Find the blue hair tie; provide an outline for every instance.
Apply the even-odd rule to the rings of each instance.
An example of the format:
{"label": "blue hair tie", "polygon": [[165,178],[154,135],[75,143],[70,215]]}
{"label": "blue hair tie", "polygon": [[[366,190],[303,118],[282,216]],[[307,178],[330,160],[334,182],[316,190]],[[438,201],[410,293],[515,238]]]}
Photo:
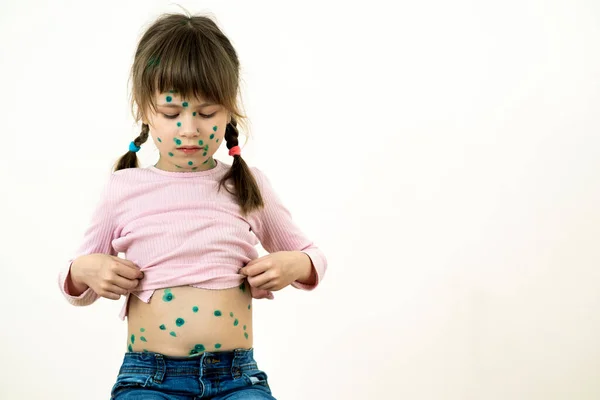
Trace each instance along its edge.
{"label": "blue hair tie", "polygon": [[129,146],[129,151],[134,152],[136,152],[140,150],[140,147],[136,146],[134,142],[135,141],[132,141]]}

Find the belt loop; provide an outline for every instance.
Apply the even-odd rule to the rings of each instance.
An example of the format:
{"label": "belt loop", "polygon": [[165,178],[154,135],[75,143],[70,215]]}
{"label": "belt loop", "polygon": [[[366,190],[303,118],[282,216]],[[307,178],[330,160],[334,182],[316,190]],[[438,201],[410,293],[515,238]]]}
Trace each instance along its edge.
{"label": "belt loop", "polygon": [[156,362],[156,370],[153,379],[155,383],[161,384],[165,375],[166,370],[165,363],[164,359],[162,354],[158,353],[155,354]]}

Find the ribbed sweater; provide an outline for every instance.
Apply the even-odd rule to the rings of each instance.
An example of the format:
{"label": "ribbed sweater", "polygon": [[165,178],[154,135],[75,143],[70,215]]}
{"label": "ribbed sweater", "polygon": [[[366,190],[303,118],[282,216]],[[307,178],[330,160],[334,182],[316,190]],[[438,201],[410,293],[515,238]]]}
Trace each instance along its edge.
{"label": "ribbed sweater", "polygon": [[[100,253],[116,256],[122,252],[145,273],[137,288],[126,295],[119,317],[124,320],[128,312],[127,303],[132,293],[147,304],[156,289],[186,285],[206,289],[224,289],[239,286],[246,277],[237,271],[259,255],[255,247],[259,243],[269,253],[281,251],[301,251],[308,255],[315,269],[317,280],[315,285],[306,285],[296,281],[291,284],[298,289],[313,290],[323,278],[327,267],[326,256],[299,228],[264,173],[256,167],[250,167],[259,187],[265,204],[264,208],[243,217],[233,196],[223,187],[218,191],[218,182],[231,166],[215,159],[217,166],[209,170],[193,172],[173,172],[151,167],[122,169],[111,173],[104,187],[80,246],[58,274],[58,284],[65,298],[74,306],[87,306],[100,298],[90,287],[78,297],[69,293],[66,280],[72,263],[78,256]],[[251,288],[252,298],[274,298],[272,292]]]}

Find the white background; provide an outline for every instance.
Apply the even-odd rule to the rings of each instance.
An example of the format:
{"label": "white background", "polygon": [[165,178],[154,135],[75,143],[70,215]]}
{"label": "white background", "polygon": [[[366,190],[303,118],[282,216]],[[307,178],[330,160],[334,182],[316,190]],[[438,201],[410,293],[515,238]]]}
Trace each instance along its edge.
{"label": "white background", "polygon": [[[244,104],[252,122],[251,138],[243,148],[244,159],[265,171],[297,222],[328,257],[329,269],[321,287],[310,293],[288,288],[276,294],[276,301],[255,301],[255,355],[278,399],[586,400],[600,398],[600,210],[600,138],[600,4],[595,1],[467,1],[270,2],[220,1],[179,1],[190,12],[212,15],[237,49],[242,66]],[[3,1],[0,5],[0,182],[0,266],[2,270],[0,399],[107,399],[126,349],[126,324],[116,317],[123,302],[101,299],[90,307],[72,307],[60,296],[56,276],[78,246],[111,167],[139,132],[129,112],[127,78],[138,38],[157,14],[182,10],[167,1]],[[138,154],[144,167],[157,161],[158,153],[149,140]],[[231,163],[223,145],[215,158]]]}

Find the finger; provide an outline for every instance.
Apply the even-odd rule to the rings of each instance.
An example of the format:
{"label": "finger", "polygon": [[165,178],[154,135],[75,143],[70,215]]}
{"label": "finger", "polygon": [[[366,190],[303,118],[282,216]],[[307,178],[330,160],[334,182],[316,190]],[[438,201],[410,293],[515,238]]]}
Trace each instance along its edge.
{"label": "finger", "polygon": [[118,275],[115,275],[114,278],[109,281],[112,284],[127,291],[133,289],[139,285],[139,280],[137,279],[128,279]]}
{"label": "finger", "polygon": [[136,267],[133,267],[129,265],[120,263],[116,263],[115,270],[116,274],[128,279],[138,279],[143,276],[143,272],[138,269],[140,268]]}
{"label": "finger", "polygon": [[243,268],[242,269],[247,276],[255,276],[265,272],[266,271],[271,267],[268,264],[264,263],[257,263],[250,266],[247,266]]}
{"label": "finger", "polygon": [[259,288],[267,283],[271,280],[271,278],[267,273],[263,273],[254,277],[248,278],[248,282],[253,286],[257,288]]}

